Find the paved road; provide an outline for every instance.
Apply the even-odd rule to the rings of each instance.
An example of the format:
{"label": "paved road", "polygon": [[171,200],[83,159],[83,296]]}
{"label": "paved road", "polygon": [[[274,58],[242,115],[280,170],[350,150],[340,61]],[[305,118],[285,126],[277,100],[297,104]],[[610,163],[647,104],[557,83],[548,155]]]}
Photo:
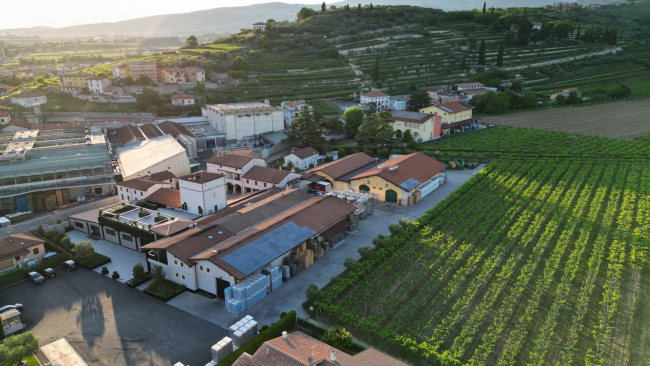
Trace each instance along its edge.
{"label": "paved road", "polygon": [[0,304],[22,303],[26,306],[21,318],[26,325],[26,330],[33,331],[43,345],[64,337],[90,366],[148,366],[159,365],[170,366],[179,361],[186,365],[204,365],[211,360],[210,347],[229,334],[226,330],[183,311],[174,308],[135,289],[91,271],[80,269],[70,273],[59,270],[56,278],[47,280],[44,285],[36,286],[29,282],[23,282],[0,290]]}
{"label": "paved road", "polygon": [[186,292],[171,300],[169,304],[220,326],[227,328],[246,315],[251,315],[260,325],[269,324],[278,320],[281,312],[287,312],[293,309],[297,311],[299,317],[307,318],[308,314],[302,309],[302,304],[306,299],[305,291],[309,285],[313,283],[322,288],[329,283],[331,278],[346,270],[343,264],[345,257],[359,258],[358,249],[365,246],[372,246],[372,239],[379,234],[389,235],[388,225],[395,223],[405,217],[413,221],[445,198],[482,169],[482,165],[473,170],[449,171],[447,182],[417,204],[412,206],[398,206],[393,203],[376,202],[374,214],[361,222],[361,229],[346,238],[333,249],[307,269],[302,270],[297,276],[282,284],[277,290],[270,293],[268,297],[252,307],[237,315],[230,314],[226,311],[224,302],[216,299],[212,300],[197,294]]}

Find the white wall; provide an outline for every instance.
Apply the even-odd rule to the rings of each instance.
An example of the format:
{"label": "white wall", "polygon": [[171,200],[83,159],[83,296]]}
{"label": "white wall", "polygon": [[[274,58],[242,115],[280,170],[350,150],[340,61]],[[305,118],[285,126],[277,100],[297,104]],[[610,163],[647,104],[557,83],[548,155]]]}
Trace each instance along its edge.
{"label": "white wall", "polygon": [[[216,205],[218,210],[226,207],[227,203],[225,182],[225,178],[219,178],[203,184],[196,183],[183,180],[179,180],[179,187],[181,199],[181,204],[187,204],[187,212],[199,215],[205,215],[216,211],[215,208]],[[203,213],[199,213],[199,206],[203,208]]]}
{"label": "white wall", "polygon": [[135,189],[121,186],[117,185],[117,192],[121,200],[128,201],[130,202],[134,200],[143,200],[153,193],[164,186],[161,184],[155,184],[145,191]]}
{"label": "white wall", "polygon": [[216,277],[229,282],[230,286],[234,286],[236,282],[235,278],[211,262],[204,260],[200,260],[195,266],[195,271],[197,278],[198,288],[213,294],[217,295]]}
{"label": "white wall", "polygon": [[[103,230],[104,239],[111,242],[116,244],[120,244],[119,238],[118,237],[119,233],[115,230],[111,228],[105,226],[101,229]],[[115,233],[115,235],[113,235],[107,232],[107,230],[113,230],[111,231]]]}
{"label": "white wall", "polygon": [[294,166],[299,168],[302,169],[308,169],[310,164],[314,164],[315,167],[317,165],[317,161],[319,158],[323,158],[322,156],[318,155],[314,155],[304,159],[300,159],[300,158],[293,154],[290,154],[284,157],[285,161],[285,165],[290,161],[292,162]]}
{"label": "white wall", "polygon": [[244,137],[271,131],[279,131],[284,130],[284,117],[283,110],[279,109],[271,112],[231,114],[222,114],[211,106],[208,106],[208,119],[210,124],[215,128],[226,135],[226,140],[234,140],[241,141]]}
{"label": "white wall", "polygon": [[[171,253],[167,252],[168,266],[167,265],[168,270],[166,270],[166,278],[173,282],[184,285],[188,288],[192,290],[196,290],[197,288],[196,276],[194,267],[190,267],[174,256]],[[183,275],[185,277],[183,280]]]}
{"label": "white wall", "polygon": [[[79,231],[81,231],[85,233],[89,233],[89,229],[86,221],[69,218],[70,226]],[[81,224],[81,227],[77,226]]]}

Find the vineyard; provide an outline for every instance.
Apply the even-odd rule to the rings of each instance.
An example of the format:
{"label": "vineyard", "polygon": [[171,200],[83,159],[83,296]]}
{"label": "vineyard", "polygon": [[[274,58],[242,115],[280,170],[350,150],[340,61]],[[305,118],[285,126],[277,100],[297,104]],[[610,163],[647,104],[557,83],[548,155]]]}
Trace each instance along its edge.
{"label": "vineyard", "polygon": [[[316,307],[322,320],[343,325],[364,340],[418,365],[642,365],[650,356],[650,340],[646,333],[650,313],[644,305],[650,295],[650,270],[647,263],[650,219],[650,144],[510,128],[496,128],[439,142],[435,146],[436,151],[490,152],[502,158],[493,161],[469,181],[416,221],[406,224],[401,232],[373,240],[373,250],[325,287]],[[622,163],[618,155],[634,157]]]}

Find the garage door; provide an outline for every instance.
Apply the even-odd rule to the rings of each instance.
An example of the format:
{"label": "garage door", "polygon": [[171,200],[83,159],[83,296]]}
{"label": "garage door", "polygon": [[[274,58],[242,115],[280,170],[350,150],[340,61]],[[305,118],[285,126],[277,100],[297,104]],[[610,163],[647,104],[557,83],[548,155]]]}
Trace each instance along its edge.
{"label": "garage door", "polygon": [[370,190],[370,188],[366,185],[361,185],[359,188],[360,192],[361,191],[369,192]]}
{"label": "garage door", "polygon": [[388,202],[392,202],[397,203],[397,193],[393,190],[387,190],[385,194],[385,201]]}

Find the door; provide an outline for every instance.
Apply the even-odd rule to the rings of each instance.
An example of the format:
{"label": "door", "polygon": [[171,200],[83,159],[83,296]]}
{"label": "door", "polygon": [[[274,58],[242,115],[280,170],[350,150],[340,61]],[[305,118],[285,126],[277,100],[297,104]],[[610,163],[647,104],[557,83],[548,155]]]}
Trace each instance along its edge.
{"label": "door", "polygon": [[385,201],[388,202],[392,202],[397,203],[397,193],[393,190],[387,190],[385,194]]}
{"label": "door", "polygon": [[99,227],[94,225],[90,225],[91,231],[91,235],[102,238],[101,237],[101,231]]}
{"label": "door", "polygon": [[366,185],[360,185],[359,190],[362,191],[369,192],[370,190],[370,188]]}
{"label": "door", "polygon": [[217,296],[220,299],[225,300],[225,289],[230,286],[230,282],[220,279],[221,278],[216,278]]}

